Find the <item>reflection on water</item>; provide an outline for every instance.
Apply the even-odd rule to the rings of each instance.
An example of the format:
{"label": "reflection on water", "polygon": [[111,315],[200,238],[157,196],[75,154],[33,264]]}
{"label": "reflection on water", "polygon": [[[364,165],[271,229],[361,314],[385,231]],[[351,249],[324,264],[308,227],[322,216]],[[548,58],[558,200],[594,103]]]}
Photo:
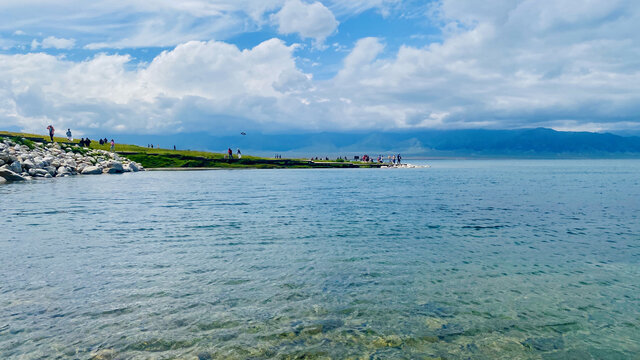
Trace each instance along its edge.
{"label": "reflection on water", "polygon": [[640,351],[640,161],[432,161],[433,168],[398,170],[259,170],[129,174],[114,176],[68,178],[0,186],[0,353],[2,358],[175,358],[405,358],[492,359],[634,358]]}

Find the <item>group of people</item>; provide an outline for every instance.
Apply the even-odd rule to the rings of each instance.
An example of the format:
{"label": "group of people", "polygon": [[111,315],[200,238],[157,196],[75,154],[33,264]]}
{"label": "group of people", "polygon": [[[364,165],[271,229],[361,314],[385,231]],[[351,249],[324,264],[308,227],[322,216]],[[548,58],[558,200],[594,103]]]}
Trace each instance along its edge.
{"label": "group of people", "polygon": [[107,139],[108,138],[104,138],[99,140],[100,145],[110,144],[110,150],[113,151],[115,150],[115,144],[114,139],[111,139],[110,143]]}
{"label": "group of people", "polygon": [[[228,159],[233,159],[233,150],[230,148],[229,147],[227,153]],[[237,154],[237,158],[240,159],[242,158],[242,154],[240,149],[238,147],[236,154]]]}
{"label": "group of people", "polygon": [[[110,144],[110,150],[113,151],[115,150],[115,143],[112,138],[110,142],[105,138],[99,140],[100,145]],[[48,125],[47,128],[48,132],[51,142],[54,142],[55,129],[53,125]],[[88,138],[81,138],[78,144],[82,147],[89,147],[92,141]],[[73,138],[71,130],[67,129],[66,135],[68,142],[73,142]]]}
{"label": "group of people", "polygon": [[[399,153],[395,155],[388,155],[387,158],[388,159],[388,163],[393,164],[401,164],[402,157]],[[366,154],[361,157],[359,156],[354,156],[354,160],[359,161],[357,160],[364,162],[373,162],[373,159],[368,155]],[[382,155],[378,155],[377,159],[376,159],[378,163],[384,163],[384,156]]]}
{"label": "group of people", "polygon": [[81,138],[79,145],[82,147],[90,147],[91,141],[89,138]]}

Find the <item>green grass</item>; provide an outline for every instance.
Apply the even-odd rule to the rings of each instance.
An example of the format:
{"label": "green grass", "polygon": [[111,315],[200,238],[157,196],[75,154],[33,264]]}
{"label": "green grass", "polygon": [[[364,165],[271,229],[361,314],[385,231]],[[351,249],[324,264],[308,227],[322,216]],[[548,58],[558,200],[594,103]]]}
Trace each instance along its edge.
{"label": "green grass", "polygon": [[[201,151],[183,150],[178,150],[151,148],[134,145],[115,143],[115,152],[133,161],[140,163],[146,168],[268,168],[367,168],[376,167],[380,165],[340,160],[334,162],[316,163],[300,159],[281,159],[265,158],[245,155],[240,159],[234,158],[230,160],[225,158],[225,154]],[[50,137],[43,135],[0,131],[0,136],[7,136],[12,138],[14,142],[26,145],[32,149],[36,142],[46,143],[50,142]],[[67,138],[54,137],[54,141],[60,143],[64,150],[85,155],[91,150],[75,147],[70,145],[79,143],[79,138],[70,143]],[[89,148],[110,151],[110,144],[100,145],[98,141],[92,140]]]}
{"label": "green grass", "polygon": [[12,136],[11,139],[14,143],[27,146],[29,149],[33,150],[35,147],[35,143],[32,141],[22,137],[16,136]]}

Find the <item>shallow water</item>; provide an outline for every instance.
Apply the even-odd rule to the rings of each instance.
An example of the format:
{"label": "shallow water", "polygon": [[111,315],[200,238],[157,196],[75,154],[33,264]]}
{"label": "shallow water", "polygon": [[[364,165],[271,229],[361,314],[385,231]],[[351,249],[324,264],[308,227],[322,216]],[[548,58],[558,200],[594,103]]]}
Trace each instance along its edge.
{"label": "shallow water", "polygon": [[311,358],[584,359],[624,359],[640,357],[640,160],[527,161],[432,161],[429,169],[279,170],[230,170],[195,172],[154,172],[108,176],[66,178],[0,186],[0,358],[89,358],[95,355],[125,359],[168,358]]}

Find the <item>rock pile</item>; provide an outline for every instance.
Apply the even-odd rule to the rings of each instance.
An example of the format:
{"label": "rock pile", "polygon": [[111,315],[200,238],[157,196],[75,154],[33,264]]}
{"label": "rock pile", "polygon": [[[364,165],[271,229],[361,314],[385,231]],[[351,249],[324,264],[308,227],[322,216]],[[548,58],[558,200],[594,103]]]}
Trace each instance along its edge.
{"label": "rock pile", "polygon": [[0,182],[30,180],[36,178],[46,178],[72,176],[80,174],[85,175],[112,174],[143,171],[143,167],[137,163],[121,157],[119,155],[102,150],[83,148],[77,145],[72,146],[63,144],[53,143],[44,144],[34,143],[29,146],[18,144],[9,139],[4,139],[0,144]]}

